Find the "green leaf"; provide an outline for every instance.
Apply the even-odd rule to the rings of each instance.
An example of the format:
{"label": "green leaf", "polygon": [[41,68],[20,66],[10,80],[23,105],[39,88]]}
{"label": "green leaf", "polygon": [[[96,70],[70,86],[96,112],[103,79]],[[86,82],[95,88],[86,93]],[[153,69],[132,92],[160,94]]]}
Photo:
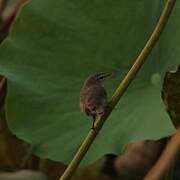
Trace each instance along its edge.
{"label": "green leaf", "polygon": [[[79,146],[90,129],[92,123],[91,119],[79,111],[79,92],[83,82],[89,74],[96,72],[115,72],[114,77],[105,84],[110,98],[115,89],[130,67],[141,49],[144,45],[153,29],[161,12],[163,5],[161,1],[154,0],[150,1],[135,0],[130,2],[119,0],[107,1],[109,0],[89,1],[76,0],[66,1],[63,0],[59,1],[37,0],[39,1],[31,1],[23,10],[16,23],[11,36],[1,47],[0,52],[0,73],[4,74],[8,79],[7,115],[9,126],[16,135],[32,144],[36,153],[42,157],[68,162],[73,156]],[[169,26],[158,44],[154,49],[141,71],[107,121],[103,129],[100,133],[86,157],[86,162],[93,161],[105,153],[112,152],[120,152],[123,145],[132,140],[149,139],[155,139],[167,136],[174,132],[174,128],[166,111],[161,98],[161,89],[164,72],[177,64],[180,50],[172,51],[170,50],[177,47],[179,33],[174,34],[174,29],[179,28],[178,16],[180,13],[180,2],[177,2],[174,14],[170,19]]]}

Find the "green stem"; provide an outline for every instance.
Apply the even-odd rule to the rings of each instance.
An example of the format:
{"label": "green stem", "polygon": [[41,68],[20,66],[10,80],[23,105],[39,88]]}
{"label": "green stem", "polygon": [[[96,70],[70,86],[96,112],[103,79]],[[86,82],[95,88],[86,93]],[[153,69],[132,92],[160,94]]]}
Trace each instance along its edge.
{"label": "green stem", "polygon": [[60,178],[59,180],[66,180],[70,179],[90,147],[104,123],[110,114],[113,109],[116,105],[126,90],[131,82],[135,77],[138,72],[153,48],[160,36],[160,35],[164,28],[166,24],[176,1],[177,0],[167,0],[167,1],[161,15],[157,24],[154,30],[146,44],[135,61],[133,65],[119,86],[116,90],[109,104],[109,108],[105,115],[97,119],[96,122],[95,127],[96,131],[90,130],[90,131],[82,144],[72,160],[68,166],[64,173]]}

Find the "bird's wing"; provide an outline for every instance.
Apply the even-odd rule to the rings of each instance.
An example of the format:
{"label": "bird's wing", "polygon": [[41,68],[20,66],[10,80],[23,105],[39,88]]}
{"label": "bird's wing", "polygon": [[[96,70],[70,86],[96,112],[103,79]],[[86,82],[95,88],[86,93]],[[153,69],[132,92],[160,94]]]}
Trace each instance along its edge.
{"label": "bird's wing", "polygon": [[105,100],[106,102],[107,98],[107,94],[104,88],[105,87],[99,86],[94,85],[94,86],[89,87],[86,92],[87,93],[86,96],[86,103],[92,105],[90,104],[98,106],[103,104]]}
{"label": "bird's wing", "polygon": [[98,113],[99,112],[103,112],[107,104],[107,94],[104,87],[98,85],[95,85],[87,87],[81,91],[80,100],[80,106],[81,110],[87,114],[92,116]]}

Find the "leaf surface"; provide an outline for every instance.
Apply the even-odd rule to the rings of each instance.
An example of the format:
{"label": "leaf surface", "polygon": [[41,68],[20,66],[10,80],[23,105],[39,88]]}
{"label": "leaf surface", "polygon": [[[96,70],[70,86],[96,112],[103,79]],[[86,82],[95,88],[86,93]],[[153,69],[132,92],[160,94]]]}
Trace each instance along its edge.
{"label": "leaf surface", "polygon": [[[157,0],[147,1],[143,1],[135,0],[130,2],[116,0],[110,1],[106,0],[92,1],[73,0],[69,1],[62,0],[58,1],[39,0],[37,1],[31,1],[23,10],[16,22],[12,34],[3,45],[0,49],[0,73],[5,75],[8,79],[7,115],[9,126],[16,135],[32,144],[36,153],[42,157],[68,162],[72,158],[91,126],[92,120],[79,111],[79,94],[81,86],[88,75],[97,72],[114,72],[114,77],[105,83],[109,98],[130,67],[154,28],[164,4]],[[92,161],[109,152],[120,152],[123,145],[132,140],[149,139],[157,139],[168,135],[174,132],[174,128],[166,111],[161,98],[161,89],[164,72],[177,64],[179,56],[178,50],[171,52],[168,47],[172,48],[177,45],[178,41],[171,37],[176,35],[178,37],[179,22],[177,17],[180,13],[180,2],[177,2],[176,7],[170,20],[168,27],[135,80],[110,116],[86,157],[86,162]],[[176,34],[174,34],[174,29],[176,29]]]}

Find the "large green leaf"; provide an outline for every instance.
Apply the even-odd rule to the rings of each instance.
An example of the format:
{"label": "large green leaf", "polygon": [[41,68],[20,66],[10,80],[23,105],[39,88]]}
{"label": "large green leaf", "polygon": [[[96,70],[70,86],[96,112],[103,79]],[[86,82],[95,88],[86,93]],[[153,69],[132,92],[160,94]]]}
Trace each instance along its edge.
{"label": "large green leaf", "polygon": [[[92,120],[79,111],[79,92],[85,78],[91,73],[105,71],[115,72],[114,77],[105,84],[110,97],[120,81],[128,70],[131,65],[152,31],[157,21],[162,9],[163,5],[162,1],[153,0],[149,1],[139,0],[128,1],[122,0],[97,0],[91,1],[75,0],[65,1],[32,0],[23,10],[16,23],[12,34],[3,45],[0,50],[0,73],[4,74],[8,79],[7,115],[9,126],[14,133],[19,137],[33,144],[34,150],[38,155],[56,160],[69,161],[81,143],[91,126]],[[180,2],[178,1],[165,33],[158,44],[155,48],[137,77],[108,120],[88,153],[86,160],[91,161],[105,153],[112,152],[119,152],[124,144],[130,141],[140,139],[156,139],[171,134],[174,130],[161,99],[161,84],[165,71],[173,67],[178,61],[180,51],[170,51],[177,48],[179,40],[175,40],[180,36],[178,32],[180,25],[178,18],[180,14]]]}

